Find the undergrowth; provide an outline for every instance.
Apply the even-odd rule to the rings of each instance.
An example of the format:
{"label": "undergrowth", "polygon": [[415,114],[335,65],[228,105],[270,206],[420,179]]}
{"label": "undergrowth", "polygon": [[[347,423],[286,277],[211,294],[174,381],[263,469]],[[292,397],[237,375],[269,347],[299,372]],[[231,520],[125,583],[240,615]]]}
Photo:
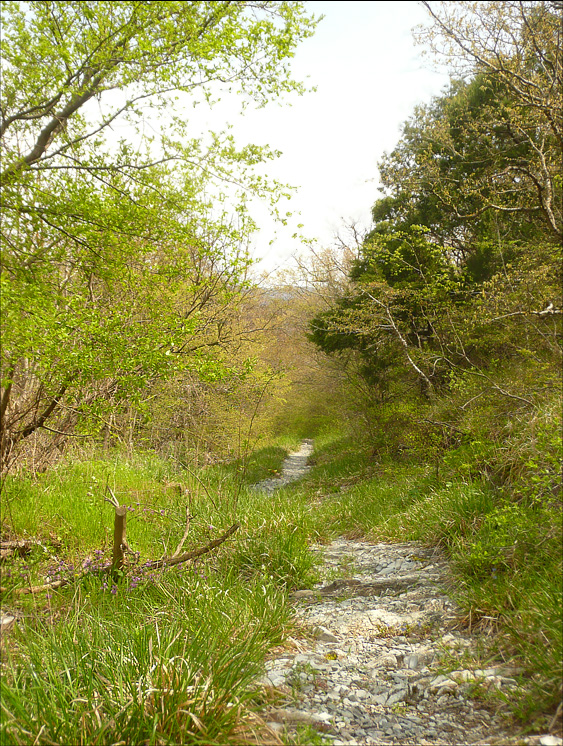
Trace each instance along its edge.
{"label": "undergrowth", "polygon": [[[524,669],[520,690],[507,703],[513,715],[522,723],[547,726],[562,697],[563,630],[561,621],[562,597],[562,548],[563,522],[556,476],[561,456],[556,447],[557,431],[552,431],[547,448],[545,430],[541,431],[543,450],[532,453],[527,441],[525,459],[517,479],[501,484],[483,474],[466,475],[468,454],[463,457],[461,473],[451,466],[457,464],[451,452],[439,474],[434,465],[422,465],[414,459],[399,464],[388,459],[377,462],[369,449],[341,436],[318,442],[317,464],[308,478],[312,498],[317,504],[317,531],[324,536],[344,535],[378,541],[415,541],[442,547],[450,558],[453,574],[452,593],[461,610],[461,621],[477,629],[486,627],[491,645],[487,653],[500,661],[514,661]],[[517,460],[505,443],[502,452],[487,455],[498,473],[504,457],[514,474]]]}
{"label": "undergrowth", "polygon": [[[0,741],[4,744],[173,744],[223,744],[242,740],[256,727],[249,706],[268,649],[281,643],[292,626],[286,591],[307,585],[313,578],[313,561],[307,545],[310,520],[304,502],[281,495],[269,500],[250,488],[237,464],[193,472],[145,453],[129,459],[116,455],[63,464],[49,473],[6,479],[2,504],[3,539],[34,539],[25,556],[14,557],[2,566],[2,608],[18,616],[18,623],[3,639]],[[105,500],[108,486],[128,509],[127,539],[132,551],[122,578],[116,581],[102,571],[111,559],[113,509]],[[143,562],[174,553],[185,531],[189,515],[189,528],[184,550],[205,545],[236,520],[241,527],[226,543],[197,561],[164,570],[143,572]],[[281,466],[285,449],[256,454],[253,475]],[[37,594],[19,595],[17,591],[61,578],[75,582]],[[76,579],[85,569],[94,571]]]}
{"label": "undergrowth", "polygon": [[[3,607],[20,618],[3,643],[1,743],[154,744],[237,743],[258,726],[252,717],[253,687],[269,648],[282,642],[292,624],[287,591],[307,587],[316,579],[310,544],[327,542],[340,535],[377,541],[415,541],[442,547],[450,558],[454,579],[452,591],[461,610],[461,623],[488,629],[488,660],[511,661],[523,668],[519,693],[510,697],[510,711],[525,724],[547,723],[561,698],[561,509],[553,481],[555,453],[547,448],[547,466],[528,452],[526,466],[511,484],[451,466],[454,457],[448,453],[441,469],[409,459],[396,463],[346,435],[327,429],[316,437],[311,471],[304,480],[268,495],[252,490],[252,483],[278,472],[293,440],[257,450],[247,464],[217,465],[198,471],[144,452],[127,459],[121,454],[72,461],[44,474],[6,479],[1,512],[4,538],[37,539],[27,554],[2,565]],[[105,500],[109,487],[128,508],[127,539],[134,553],[120,582],[96,572],[49,593],[18,596],[17,589],[101,567],[111,556],[113,510]],[[241,526],[227,542],[198,561],[164,571],[143,573],[142,562],[175,552],[190,522],[184,550],[205,545],[236,521]],[[512,459],[509,473],[516,474],[516,459]],[[466,447],[459,459],[467,465]]]}

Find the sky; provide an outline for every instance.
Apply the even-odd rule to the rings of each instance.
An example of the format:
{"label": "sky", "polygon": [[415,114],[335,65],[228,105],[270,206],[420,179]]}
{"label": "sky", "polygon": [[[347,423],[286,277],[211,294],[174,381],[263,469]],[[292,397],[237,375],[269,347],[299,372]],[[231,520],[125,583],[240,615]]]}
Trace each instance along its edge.
{"label": "sky", "polygon": [[231,118],[223,111],[233,126],[232,132],[239,143],[267,144],[284,153],[277,161],[268,163],[268,175],[298,188],[287,207],[299,214],[290,220],[287,228],[276,227],[263,207],[257,206],[256,215],[261,228],[252,247],[253,257],[262,259],[258,268],[268,273],[290,264],[292,255],[305,251],[303,243],[292,238],[298,223],[303,223],[302,233],[316,241],[319,248],[334,245],[336,233],[342,233],[346,224],[355,223],[361,230],[369,228],[371,207],[379,195],[378,162],[386,150],[390,151],[399,140],[401,124],[411,115],[416,104],[427,102],[448,84],[447,73],[433,69],[431,60],[423,57],[412,36],[412,28],[428,19],[426,8],[416,1],[332,1],[310,0],[304,3],[309,13],[326,16],[317,27],[316,34],[298,47],[292,66],[294,77],[316,87],[318,91],[291,97],[290,104],[281,107],[275,102],[262,109]]}

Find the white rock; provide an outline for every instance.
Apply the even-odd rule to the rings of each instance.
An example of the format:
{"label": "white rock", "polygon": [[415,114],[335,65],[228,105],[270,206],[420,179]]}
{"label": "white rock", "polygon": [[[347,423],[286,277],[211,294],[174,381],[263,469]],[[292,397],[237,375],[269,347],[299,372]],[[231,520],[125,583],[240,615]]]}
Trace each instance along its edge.
{"label": "white rock", "polygon": [[275,669],[270,671],[265,675],[260,678],[258,683],[264,686],[271,686],[275,687],[285,684],[287,676],[289,672],[289,669]]}
{"label": "white rock", "polygon": [[294,657],[293,664],[294,665],[308,666],[314,669],[320,666],[325,666],[327,662],[322,658],[318,655],[314,654],[300,654]]}
{"label": "white rock", "polygon": [[405,658],[404,663],[405,667],[412,670],[415,670],[419,668],[421,663],[420,659],[418,655],[411,655]]}
{"label": "white rock", "polygon": [[372,696],[372,700],[375,704],[384,705],[387,703],[388,694],[379,694],[378,695],[374,695]]}
{"label": "white rock", "polygon": [[285,729],[283,724],[281,723],[270,721],[271,722],[266,722],[266,726],[271,730],[275,732],[279,732],[281,733]]}
{"label": "white rock", "polygon": [[448,676],[455,681],[460,682],[467,682],[474,681],[476,677],[475,678],[475,673],[467,669],[462,670],[452,671]]}
{"label": "white rock", "polygon": [[317,639],[324,642],[335,643],[339,642],[339,638],[333,634],[330,630],[323,626],[319,626],[314,629],[314,634]]}
{"label": "white rock", "polygon": [[453,643],[457,641],[456,637],[452,634],[450,633],[446,633],[448,634],[443,635],[442,640],[443,643],[449,644]]}
{"label": "white rock", "polygon": [[333,716],[327,712],[320,712],[318,713],[312,713],[312,719],[316,722],[320,722],[329,724],[332,720]]}
{"label": "white rock", "polygon": [[[434,566],[405,558],[429,554],[424,548],[411,544],[378,546],[341,539],[324,548],[317,547],[323,559],[326,579],[309,592],[317,601],[316,605],[296,604],[297,617],[315,631],[315,640],[306,643],[285,660],[270,662],[271,676],[294,675],[321,669],[327,692],[310,687],[310,676],[299,691],[299,707],[310,714],[313,723],[331,725],[330,744],[349,746],[355,741],[367,746],[382,743],[432,743],[452,734],[451,726],[460,731],[465,714],[475,703],[460,701],[460,693],[471,688],[474,681],[492,686],[513,686],[513,671],[498,667],[474,672],[463,668],[443,677],[427,668],[443,646],[463,650],[476,638],[465,636],[449,626],[456,608],[439,588],[441,576],[447,572],[447,563],[434,556]],[[404,574],[416,577],[419,583],[398,596],[393,593],[367,597],[350,595],[347,599],[318,595],[318,589],[334,578],[330,565],[339,573],[344,565],[353,562],[355,578],[364,583],[379,578],[387,580]],[[412,637],[405,638],[402,627],[424,620],[435,621],[441,626],[439,640],[433,635],[424,640]],[[421,718],[409,725],[392,710],[410,695],[415,703],[412,709]],[[291,711],[278,718],[270,710],[267,719],[285,722],[297,721],[300,716]],[[536,746],[563,746],[560,741],[539,742],[535,736]],[[378,637],[379,627],[390,626],[390,636]],[[483,735],[472,730],[473,721],[467,723],[473,741]],[[335,653],[339,658],[333,661],[325,657]],[[296,665],[294,674],[288,667]],[[388,720],[380,719],[388,712]]]}
{"label": "white rock", "polygon": [[484,679],[483,685],[487,688],[493,687],[497,688],[501,688],[502,680],[500,676],[489,675]]}
{"label": "white rock", "polygon": [[10,630],[14,625],[16,620],[15,616],[8,613],[3,613],[3,611],[0,615],[0,633],[6,632]]}
{"label": "white rock", "polygon": [[294,709],[290,709],[276,708],[270,712],[270,717],[275,717],[277,722],[298,723],[312,724],[314,721],[312,715],[306,711]]}
{"label": "white rock", "polygon": [[539,740],[540,746],[563,746],[563,739],[552,735],[543,735]]}
{"label": "white rock", "polygon": [[457,689],[459,685],[456,681],[450,679],[442,684],[439,688],[439,690],[442,694],[445,691],[453,691]]}
{"label": "white rock", "polygon": [[398,703],[404,700],[408,694],[407,689],[402,689],[392,693],[388,698],[386,703],[388,707]]}
{"label": "white rock", "polygon": [[483,673],[485,677],[488,677],[500,675],[504,672],[503,671],[502,667],[489,667],[491,668],[484,669]]}
{"label": "white rock", "polygon": [[429,683],[429,687],[428,687],[431,691],[435,691],[439,689],[444,683],[450,679],[443,675],[439,675]]}

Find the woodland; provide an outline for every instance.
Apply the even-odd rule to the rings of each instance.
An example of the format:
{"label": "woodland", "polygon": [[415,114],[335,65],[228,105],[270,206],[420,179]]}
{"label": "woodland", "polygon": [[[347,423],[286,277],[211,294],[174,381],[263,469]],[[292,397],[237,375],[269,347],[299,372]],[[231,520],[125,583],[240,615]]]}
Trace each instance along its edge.
{"label": "woodland", "polygon": [[[200,744],[250,742],[260,704],[252,685],[269,648],[283,643],[293,626],[287,595],[315,578],[308,545],[344,535],[379,541],[419,540],[445,548],[456,576],[456,599],[469,625],[487,635],[486,659],[517,660],[523,671],[518,697],[497,704],[520,730],[551,722],[561,714],[561,499],[561,293],[563,90],[562,3],[549,0],[490,2],[424,2],[429,22],[416,32],[416,42],[451,72],[449,88],[411,113],[395,146],[379,163],[381,195],[372,208],[372,226],[365,235],[343,225],[339,244],[303,253],[294,268],[262,282],[254,273],[249,248],[258,227],[252,216],[253,199],[265,200],[279,220],[287,187],[263,176],[277,151],[262,145],[239,146],[227,132],[193,139],[185,107],[208,107],[225,95],[238,96],[244,108],[308,92],[291,74],[291,57],[318,24],[303,2],[268,0],[231,2],[106,0],[2,2],[1,185],[2,216],[0,437],[1,503],[0,601],[13,623],[2,634],[1,744]],[[304,438],[314,438],[313,468],[303,482],[266,501],[251,485],[278,472],[285,455]],[[124,518],[121,539],[113,539],[118,516]]]}

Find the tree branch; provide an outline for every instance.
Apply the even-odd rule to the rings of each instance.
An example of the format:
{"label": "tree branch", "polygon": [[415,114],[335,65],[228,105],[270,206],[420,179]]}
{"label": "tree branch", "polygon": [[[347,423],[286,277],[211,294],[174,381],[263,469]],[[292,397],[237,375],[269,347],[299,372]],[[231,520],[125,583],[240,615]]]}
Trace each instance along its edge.
{"label": "tree branch", "polygon": [[217,539],[212,541],[204,547],[191,551],[175,557],[165,558],[146,563],[144,567],[148,569],[157,569],[169,566],[173,566],[201,556],[211,551],[223,543],[240,528],[240,524],[235,523],[221,536]]}
{"label": "tree branch", "polygon": [[52,413],[59,403],[67,389],[67,384],[64,384],[41,415],[33,422],[18,433],[19,439],[23,439],[31,435],[34,431],[43,426],[45,422]]}
{"label": "tree branch", "polygon": [[417,373],[426,383],[429,388],[429,392],[434,390],[433,384],[426,375],[416,364],[410,355],[407,341],[404,338],[397,326],[390,311],[388,306],[364,289],[362,289],[362,293],[368,296],[371,300],[384,309],[387,317],[394,331],[405,351],[406,356],[410,364]]}
{"label": "tree branch", "polygon": [[[180,555],[145,563],[144,569],[158,569],[177,565],[204,555],[208,553],[222,544],[240,528],[240,524],[235,523],[223,534],[219,538],[200,548]],[[21,595],[34,594],[56,589],[63,587],[84,577],[101,571],[86,570],[71,578],[61,579],[47,584],[16,589],[11,592],[15,595]],[[102,568],[101,572],[105,574],[113,571],[114,567],[113,563]],[[8,593],[11,589],[4,587],[0,587],[0,593]],[[105,499],[115,507],[114,501],[108,498]],[[111,495],[115,500],[115,495]]]}

